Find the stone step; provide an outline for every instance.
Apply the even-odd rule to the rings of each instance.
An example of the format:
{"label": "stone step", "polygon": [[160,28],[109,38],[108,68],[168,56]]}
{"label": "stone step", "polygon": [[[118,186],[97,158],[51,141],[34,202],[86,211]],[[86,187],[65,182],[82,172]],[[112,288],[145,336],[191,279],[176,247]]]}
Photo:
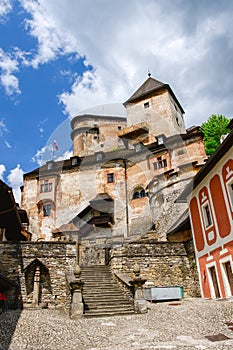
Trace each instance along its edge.
{"label": "stone step", "polygon": [[95,293],[91,294],[91,293],[89,294],[85,294],[85,299],[91,300],[92,299],[98,301],[109,300],[129,300],[125,298],[124,299],[122,298],[122,294],[110,294],[106,295],[102,294],[93,294]]}
{"label": "stone step", "polygon": [[112,285],[114,286],[118,286],[118,283],[114,280],[110,282],[111,281],[102,281],[98,280],[94,281],[89,281],[89,282],[84,279],[81,280],[84,282],[84,286],[108,286]]}
{"label": "stone step", "polygon": [[116,299],[120,299],[120,298],[124,300],[126,299],[127,300],[124,295],[121,294],[117,291],[113,292],[105,293],[93,293],[95,292],[85,293],[84,291],[83,295],[84,297],[89,299],[90,298],[96,299],[98,301],[99,297],[100,298],[107,300],[107,299],[110,300],[116,298]]}
{"label": "stone step", "polygon": [[89,299],[86,298],[85,300],[85,304],[88,305],[98,305],[98,307],[102,305],[104,306],[107,305],[116,305],[114,306],[121,305],[125,305],[132,306],[129,301],[125,299],[126,300],[119,300],[115,299],[109,300],[104,299],[102,300]]}
{"label": "stone step", "polygon": [[125,316],[130,315],[135,313],[134,310],[128,311],[130,310],[124,311],[126,310],[121,310],[117,309],[119,310],[113,312],[109,312],[111,311],[105,312],[88,311],[83,315],[85,318],[104,317],[121,316]]}
{"label": "stone step", "polygon": [[110,269],[108,266],[93,266],[89,267],[85,267],[81,268],[81,279],[84,283],[83,292],[83,297],[85,305],[85,317],[104,316],[110,316],[120,314],[129,314],[134,313],[134,308],[130,301],[127,299],[114,278]]}
{"label": "stone step", "polygon": [[[86,291],[93,290],[95,289],[96,291],[103,290],[114,290],[114,289],[118,290],[119,286],[114,284],[106,285],[100,284],[102,285],[86,285],[84,281],[83,289]],[[121,289],[120,292],[122,292]]]}
{"label": "stone step", "polygon": [[89,310],[87,306],[85,309],[85,313],[88,312],[92,312],[90,311],[97,312],[107,312],[128,311],[132,311],[133,309],[133,307],[131,305],[127,306],[123,305],[119,306],[107,305],[108,306],[104,305],[106,306],[99,306],[93,307],[90,309]]}

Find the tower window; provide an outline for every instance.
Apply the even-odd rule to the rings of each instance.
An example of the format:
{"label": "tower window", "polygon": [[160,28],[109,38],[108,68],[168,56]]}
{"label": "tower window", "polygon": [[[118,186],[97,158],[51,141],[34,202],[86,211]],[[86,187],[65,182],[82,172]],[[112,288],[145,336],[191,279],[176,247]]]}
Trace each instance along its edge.
{"label": "tower window", "polygon": [[121,126],[118,126],[118,127],[119,132],[122,128]]}
{"label": "tower window", "polygon": [[107,174],[107,182],[110,183],[114,183],[114,173],[111,173]]}
{"label": "tower window", "polygon": [[150,107],[150,106],[149,102],[145,102],[147,103],[144,103],[144,109],[146,109]]}
{"label": "tower window", "polygon": [[132,199],[136,199],[146,197],[146,191],[143,189],[139,189],[137,188],[135,192],[134,191]]}
{"label": "tower window", "polygon": [[52,190],[52,183],[49,182],[49,180],[44,180],[44,183],[40,185],[40,192],[42,193],[47,192],[51,192]]}

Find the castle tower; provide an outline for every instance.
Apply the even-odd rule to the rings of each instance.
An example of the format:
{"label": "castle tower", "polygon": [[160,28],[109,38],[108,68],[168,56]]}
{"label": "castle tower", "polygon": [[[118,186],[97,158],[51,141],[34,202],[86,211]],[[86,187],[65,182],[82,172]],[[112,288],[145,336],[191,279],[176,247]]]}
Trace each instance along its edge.
{"label": "castle tower", "polygon": [[[127,118],[127,125],[129,129],[136,126],[147,128],[149,133],[147,141],[149,143],[154,142],[156,136],[163,134],[167,137],[177,134],[182,134],[186,133],[183,116],[184,111],[178,100],[169,85],[161,82],[155,79],[151,78],[149,73],[149,77],[124,104],[126,108]],[[124,136],[127,137],[127,130],[125,130]]]}
{"label": "castle tower", "polygon": [[125,147],[122,140],[117,137],[119,131],[123,129],[126,125],[126,118],[118,116],[105,116],[89,114],[82,114],[84,115],[79,115],[73,118],[71,122],[72,131],[71,136],[73,143],[73,155],[83,157],[92,154],[96,152],[105,152]]}

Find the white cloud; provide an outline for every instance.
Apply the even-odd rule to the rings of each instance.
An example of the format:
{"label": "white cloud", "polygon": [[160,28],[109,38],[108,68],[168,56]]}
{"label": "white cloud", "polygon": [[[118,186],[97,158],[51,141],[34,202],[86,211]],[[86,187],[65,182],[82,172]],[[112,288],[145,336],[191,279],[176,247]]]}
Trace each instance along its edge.
{"label": "white cloud", "polygon": [[10,172],[7,178],[9,184],[12,188],[15,200],[18,203],[20,203],[21,199],[21,193],[20,186],[24,185],[23,184],[23,175],[24,173],[20,166],[20,164],[18,164],[15,169],[10,170]]}
{"label": "white cloud", "polygon": [[1,119],[0,122],[0,137],[2,137],[5,131],[6,133],[8,131],[4,120],[5,119]]}
{"label": "white cloud", "polygon": [[12,147],[6,139],[4,142],[6,146],[8,149],[12,148]]}
{"label": "white cloud", "polygon": [[50,158],[51,160],[52,154],[52,149],[51,145],[46,145],[36,152],[34,156],[32,157],[32,161],[40,166],[44,165]]}
{"label": "white cloud", "polygon": [[7,95],[11,96],[15,93],[19,94],[20,93],[19,84],[18,78],[13,74],[18,71],[18,62],[15,58],[11,57],[13,55],[4,52],[0,47],[0,81],[5,90]]}
{"label": "white cloud", "polygon": [[4,164],[0,164],[0,179],[3,180],[3,177],[6,170],[6,168]]}
{"label": "white cloud", "polygon": [[54,20],[52,12],[47,11],[45,5],[43,1],[25,0],[20,0],[21,5],[23,6],[26,12],[30,14],[30,18],[25,19],[25,28],[29,31],[30,35],[36,38],[38,42],[37,54],[35,56],[31,61],[27,60],[27,64],[32,65],[35,69],[40,65],[57,58],[57,56],[71,52],[75,51],[72,45],[72,40],[63,28],[60,28],[58,23]]}
{"label": "white cloud", "polygon": [[0,22],[2,18],[4,20],[6,16],[12,9],[12,5],[10,0],[0,0]]}
{"label": "white cloud", "polygon": [[[66,54],[74,54],[78,57],[84,57],[87,70],[82,76],[72,76],[75,80],[70,90],[61,93],[59,99],[64,105],[64,111],[72,117],[82,109],[104,103],[124,102],[144,80],[149,69],[154,77],[170,85],[180,101],[187,113],[187,124],[199,123],[213,113],[232,114],[233,71],[232,67],[233,53],[233,3],[226,0],[215,2],[195,2],[183,0],[166,1],[158,0],[111,1],[107,0],[92,1],[58,0],[18,0],[26,12],[25,25],[27,32],[37,40],[37,46],[26,52],[16,48],[13,57],[0,50],[0,70],[2,65],[1,81],[9,95],[20,92],[17,78],[15,74],[20,65],[30,65],[37,69],[41,65]],[[10,1],[3,1],[2,4],[7,4],[10,12]],[[69,70],[64,69],[60,74],[68,74]]]}
{"label": "white cloud", "polygon": [[[32,63],[35,67],[60,55],[73,52],[79,56],[84,57],[86,66],[91,65],[94,69],[77,78],[69,91],[63,92],[60,96],[60,102],[64,103],[64,108],[67,113],[73,116],[80,110],[96,104],[125,101],[146,78],[148,68],[154,77],[170,85],[191,118],[186,118],[191,122],[199,122],[213,113],[215,108],[222,108],[222,113],[227,114],[231,109],[231,96],[222,92],[219,84],[218,89],[215,82],[222,81],[233,90],[233,77],[232,66],[233,50],[232,39],[233,25],[232,18],[233,6],[226,1],[215,3],[194,3],[181,0],[172,2],[150,0],[146,2],[141,0],[111,2],[106,0],[94,1],[59,0],[55,2],[51,0],[41,0],[37,2],[30,0],[21,0],[22,5],[31,16],[26,23],[30,32],[38,41],[38,52]],[[226,56],[228,61],[228,73],[225,66]],[[207,93],[213,89],[213,96]]]}

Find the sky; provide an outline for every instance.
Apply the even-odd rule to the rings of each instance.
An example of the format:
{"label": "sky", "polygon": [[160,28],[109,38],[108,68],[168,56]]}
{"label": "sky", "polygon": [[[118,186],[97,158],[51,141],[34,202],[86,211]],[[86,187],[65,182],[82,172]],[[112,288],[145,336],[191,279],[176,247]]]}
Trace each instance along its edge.
{"label": "sky", "polygon": [[70,157],[72,152],[72,145],[70,137],[70,120],[76,115],[92,107],[107,104],[120,104],[127,100],[138,87],[147,79],[148,70],[153,78],[169,84],[185,111],[185,126],[200,125],[213,114],[223,114],[229,118],[233,118],[233,1],[226,0],[57,0],[0,0],[0,178],[13,188],[16,200],[20,201],[20,187],[23,182],[23,174],[34,169],[53,156],[51,149],[54,139],[59,147],[54,154],[55,160]]}

